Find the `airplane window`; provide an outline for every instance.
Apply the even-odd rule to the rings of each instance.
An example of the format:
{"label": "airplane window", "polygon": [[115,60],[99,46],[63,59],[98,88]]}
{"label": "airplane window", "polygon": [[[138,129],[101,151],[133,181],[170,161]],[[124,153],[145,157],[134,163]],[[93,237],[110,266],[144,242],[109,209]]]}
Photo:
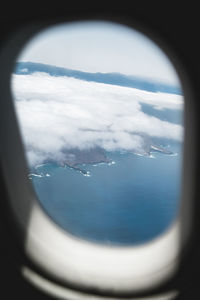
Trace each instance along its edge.
{"label": "airplane window", "polygon": [[17,60],[12,77],[12,89],[14,102],[24,144],[29,170],[27,175],[35,190],[39,202],[44,211],[60,226],[71,235],[91,242],[105,245],[128,246],[140,245],[151,241],[166,232],[177,219],[180,203],[184,125],[183,120],[184,100],[180,82],[173,66],[162,50],[152,41],[141,33],[128,27],[110,22],[85,21],[53,26],[36,35],[24,48]]}

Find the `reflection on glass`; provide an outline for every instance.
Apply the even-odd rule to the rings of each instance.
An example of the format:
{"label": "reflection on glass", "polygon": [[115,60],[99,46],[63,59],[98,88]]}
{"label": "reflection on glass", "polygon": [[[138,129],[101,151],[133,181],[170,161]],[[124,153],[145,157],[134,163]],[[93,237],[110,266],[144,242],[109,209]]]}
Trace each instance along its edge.
{"label": "reflection on glass", "polygon": [[180,191],[182,156],[183,128],[182,120],[183,110],[183,98],[179,82],[172,65],[158,47],[142,34],[123,26],[105,22],[80,22],[50,28],[37,36],[29,43],[18,59],[12,78],[12,86],[16,109],[20,124],[30,170],[29,177],[32,182],[41,204],[54,221],[71,234],[94,242],[117,245],[133,245],[148,242],[167,230],[176,218],[178,211]]}

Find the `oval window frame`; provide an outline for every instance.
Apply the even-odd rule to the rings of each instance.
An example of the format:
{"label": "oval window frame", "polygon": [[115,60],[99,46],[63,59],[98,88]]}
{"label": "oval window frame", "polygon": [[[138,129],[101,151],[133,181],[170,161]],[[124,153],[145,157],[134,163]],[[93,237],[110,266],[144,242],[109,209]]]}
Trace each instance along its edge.
{"label": "oval window frame", "polygon": [[[17,121],[13,106],[9,83],[12,70],[15,63],[15,59],[25,43],[40,31],[53,25],[60,23],[73,21],[67,20],[44,22],[33,25],[17,33],[7,44],[4,50],[1,54],[0,61],[2,61],[2,71],[7,75],[1,82],[3,94],[8,101],[5,108],[2,112],[2,121],[5,121],[5,115],[10,119],[6,123],[6,129],[2,136],[5,137],[5,132],[10,132],[13,130],[12,134],[6,141],[1,150],[1,156],[5,158],[3,164],[3,169],[9,193],[11,208],[16,220],[19,225],[20,232],[23,232],[23,237],[30,239],[25,250],[27,257],[33,261],[38,266],[54,278],[67,285],[71,282],[72,285],[82,287],[87,289],[102,290],[107,293],[135,293],[155,288],[166,282],[177,270],[178,266],[177,259],[180,260],[180,252],[188,241],[191,230],[192,206],[188,200],[192,195],[194,189],[191,174],[194,174],[194,160],[191,159],[191,153],[195,153],[195,143],[191,136],[192,130],[194,130],[193,119],[194,111],[193,96],[188,83],[189,82],[183,68],[173,52],[170,48],[162,39],[146,29],[131,21],[128,22],[117,17],[109,20],[102,18],[100,20],[110,21],[127,25],[144,34],[154,41],[164,52],[169,57],[175,68],[182,84],[185,102],[185,125],[183,175],[182,186],[182,198],[179,222],[170,227],[167,233],[167,240],[172,239],[179,234],[175,239],[179,242],[179,246],[174,251],[173,259],[169,257],[168,267],[172,264],[170,272],[166,267],[166,263],[153,271],[158,272],[160,269],[163,274],[156,277],[161,277],[159,283],[157,278],[154,283],[149,285],[147,277],[146,282],[142,281],[142,286],[137,283],[134,289],[133,284],[138,276],[138,273],[129,286],[125,285],[123,286],[121,274],[118,279],[107,278],[106,282],[91,282],[94,278],[94,272],[91,276],[91,271],[94,267],[89,271],[87,280],[83,279],[85,276],[85,270],[77,276],[77,273],[73,274],[74,264],[71,270],[71,279],[69,276],[69,269],[61,275],[59,268],[54,269],[58,262],[56,257],[54,266],[50,265],[45,253],[45,247],[36,241],[37,232],[43,233],[39,231],[34,232],[34,225],[37,229],[38,219],[40,224],[44,223],[50,231],[52,235],[47,242],[51,244],[51,239],[60,236],[63,244],[62,248],[65,254],[66,244],[66,232],[63,232],[61,228],[56,226],[41,209],[37,203],[35,194],[27,179],[27,167],[23,151],[19,128],[15,128]],[[35,248],[44,253],[42,261],[36,254]],[[14,160],[12,149],[15,149],[18,156],[18,161]],[[81,242],[81,249],[84,243],[87,250],[88,242]],[[72,238],[77,247],[80,241]],[[92,252],[96,249],[96,245],[89,244],[92,248]],[[98,246],[104,253],[105,247]],[[27,223],[31,224],[27,230],[26,226]],[[108,258],[106,258],[104,268],[106,266]],[[159,255],[155,251],[154,256]],[[59,264],[63,266],[63,260]],[[82,16],[81,20],[86,20]],[[8,50],[13,48],[13,52]],[[95,260],[101,261],[97,257]],[[180,221],[184,219],[184,223]],[[157,239],[153,242],[157,243]],[[120,249],[123,251],[128,249]],[[105,276],[105,268],[103,271]],[[125,266],[123,261],[122,266]],[[106,253],[108,249],[106,246]]]}

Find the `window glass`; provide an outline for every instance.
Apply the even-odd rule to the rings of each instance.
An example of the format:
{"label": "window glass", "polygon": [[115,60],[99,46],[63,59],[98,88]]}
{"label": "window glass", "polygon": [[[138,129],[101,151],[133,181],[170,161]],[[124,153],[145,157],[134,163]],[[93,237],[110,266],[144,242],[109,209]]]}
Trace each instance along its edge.
{"label": "window glass", "polygon": [[128,27],[109,22],[89,21],[63,24],[48,28],[33,38],[25,47],[18,58],[12,77],[12,88],[14,101],[24,144],[29,170],[27,175],[32,183],[41,206],[54,221],[71,234],[79,238],[99,243],[125,246],[146,243],[164,233],[176,219],[178,214],[180,197],[183,136],[183,117],[184,101],[180,83],[174,68],[168,58],[155,43],[142,34]]}

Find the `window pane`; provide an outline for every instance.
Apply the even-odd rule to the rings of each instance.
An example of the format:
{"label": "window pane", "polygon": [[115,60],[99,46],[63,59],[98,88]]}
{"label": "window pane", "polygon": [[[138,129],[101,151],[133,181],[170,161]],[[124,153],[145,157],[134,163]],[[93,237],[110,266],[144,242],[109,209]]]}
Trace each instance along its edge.
{"label": "window pane", "polygon": [[18,59],[12,78],[12,86],[14,101],[20,125],[29,167],[29,178],[33,185],[41,205],[51,218],[64,229],[75,236],[94,242],[117,245],[134,245],[148,242],[166,231],[175,220],[178,213],[181,184],[182,150],[183,142],[183,97],[180,83],[173,66],[163,52],[150,40],[140,33],[125,26],[107,22],[78,22],[52,27],[37,35],[24,49]]}

